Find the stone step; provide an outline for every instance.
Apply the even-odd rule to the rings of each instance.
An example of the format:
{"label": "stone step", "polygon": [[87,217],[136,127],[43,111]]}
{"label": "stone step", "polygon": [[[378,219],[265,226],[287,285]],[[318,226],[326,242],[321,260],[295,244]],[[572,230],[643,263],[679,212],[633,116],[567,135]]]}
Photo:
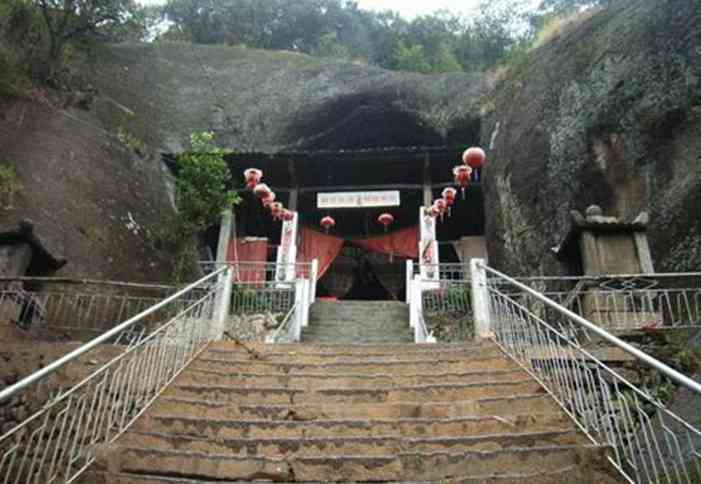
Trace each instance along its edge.
{"label": "stone step", "polygon": [[[436,480],[425,480],[385,481],[386,484],[427,484],[431,483],[452,484],[561,484],[567,482],[582,484],[611,484],[621,482],[604,470],[594,469],[584,475],[577,465],[570,465],[557,470],[548,472],[533,472],[529,473],[511,472],[507,475],[502,474],[498,475],[478,476],[454,478],[444,478]],[[192,479],[185,477],[173,477],[137,474],[117,473],[113,474],[96,471],[86,473],[79,482],[79,484],[241,484],[253,481]],[[308,484],[325,484],[319,481],[304,481]],[[292,481],[274,481],[280,484],[293,484]],[[344,481],[348,484],[361,484],[356,481]],[[272,482],[269,481],[258,480],[254,482]]]}
{"label": "stone step", "polygon": [[381,336],[376,336],[372,337],[355,335],[318,336],[302,335],[301,339],[302,342],[321,343],[333,343],[345,345],[364,344],[400,343],[409,343],[414,341],[413,335]]}
{"label": "stone step", "polygon": [[412,418],[361,420],[322,420],[300,421],[244,420],[207,418],[182,415],[148,414],[137,421],[133,427],[134,431],[178,434],[206,437],[213,439],[284,439],[358,437],[424,437],[429,436],[454,437],[525,432],[562,431],[572,429],[572,422],[565,414],[556,409],[551,413],[534,413],[500,417],[423,418]]}
{"label": "stone step", "polygon": [[315,353],[291,351],[285,352],[275,352],[263,351],[252,353],[241,350],[228,350],[211,348],[202,353],[202,357],[211,358],[225,359],[237,362],[254,360],[259,361],[281,363],[304,363],[315,364],[371,362],[382,362],[435,361],[439,358],[446,361],[464,361],[469,359],[498,356],[503,357],[501,349],[491,346],[482,346],[468,349],[457,349],[431,352],[427,351],[402,353],[398,352],[390,353],[372,353],[362,354],[338,351],[340,353],[320,352]]}
{"label": "stone step", "polygon": [[230,419],[253,420],[290,421],[302,422],[350,419],[436,419],[472,417],[491,417],[508,418],[516,415],[534,413],[558,413],[562,410],[549,395],[540,393],[505,397],[487,398],[439,403],[432,402],[426,403],[414,402],[371,403],[348,405],[332,404],[320,401],[308,404],[281,405],[265,404],[242,404],[210,399],[188,399],[163,396],[155,401],[150,409],[150,413],[177,416],[196,416],[209,419]]}
{"label": "stone step", "polygon": [[165,450],[197,452],[233,457],[263,456],[268,457],[331,457],[345,455],[384,456],[406,453],[460,452],[493,450],[511,448],[523,448],[586,444],[586,438],[573,429],[555,431],[516,433],[507,433],[487,435],[448,437],[407,437],[399,436],[356,437],[288,438],[225,438],[211,439],[206,437],[164,433],[129,431],[122,436],[117,446],[125,452],[132,448],[143,448]]}
{"label": "stone step", "polygon": [[211,358],[203,356],[195,360],[189,368],[200,370],[217,370],[228,371],[232,373],[243,372],[267,374],[274,373],[283,373],[293,375],[310,374],[326,374],[331,375],[346,374],[387,375],[427,374],[460,373],[473,371],[515,369],[519,368],[516,363],[502,356],[494,356],[447,359],[441,360],[429,357],[422,359],[405,359],[388,362],[374,361],[369,358],[364,361],[349,363],[337,363],[317,364],[269,362],[260,359],[251,361],[238,361],[219,357]]}
{"label": "stone step", "polygon": [[431,402],[445,402],[536,393],[543,390],[539,383],[530,378],[522,378],[511,381],[496,381],[455,385],[430,384],[380,389],[341,388],[311,391],[297,390],[281,387],[258,388],[252,387],[231,387],[227,385],[175,384],[167,388],[164,393],[168,397],[236,402],[243,405],[260,403],[275,404],[299,404],[314,403],[322,401],[328,404],[340,404],[385,403],[407,401],[426,403]]}
{"label": "stone step", "polygon": [[189,451],[131,448],[114,445],[98,450],[97,469],[111,473],[162,474],[169,476],[216,480],[250,480],[344,482],[350,481],[375,482],[410,480],[441,480],[457,476],[472,477],[507,474],[512,468],[524,473],[553,472],[578,464],[580,470],[578,482],[594,482],[595,474],[606,465],[606,448],[585,445],[524,448],[513,448],[489,451],[443,452],[412,452],[391,456],[344,455],[325,457],[310,457],[298,456],[283,458],[248,456],[242,457]]}
{"label": "stone step", "polygon": [[179,384],[191,385],[195,384],[255,388],[278,387],[300,390],[323,390],[339,388],[382,389],[388,389],[397,387],[421,385],[431,381],[435,381],[444,384],[456,385],[468,383],[483,383],[495,381],[510,381],[527,378],[527,374],[523,369],[516,369],[454,373],[403,375],[384,374],[367,375],[361,374],[329,375],[324,373],[314,374],[292,375],[281,373],[233,373],[229,370],[216,370],[188,369],[183,372],[178,379]]}
{"label": "stone step", "polygon": [[209,344],[208,351],[243,352],[253,351],[258,353],[273,354],[310,354],[314,355],[327,354],[334,356],[340,356],[355,355],[363,358],[367,357],[400,354],[404,355],[411,354],[420,354],[436,356],[444,356],[453,353],[465,353],[485,347],[497,347],[492,343],[488,342],[480,343],[448,343],[426,344],[401,344],[340,346],[331,344],[330,345],[302,344],[297,343],[283,344],[245,343],[245,347],[240,343],[232,341],[219,341]]}

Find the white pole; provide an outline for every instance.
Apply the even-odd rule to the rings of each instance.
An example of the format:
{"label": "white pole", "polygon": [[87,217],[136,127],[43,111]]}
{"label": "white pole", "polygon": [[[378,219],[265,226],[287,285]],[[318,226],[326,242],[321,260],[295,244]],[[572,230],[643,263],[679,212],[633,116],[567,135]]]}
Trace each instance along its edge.
{"label": "white pole", "polygon": [[222,340],[224,336],[227,320],[228,322],[231,302],[233,271],[233,266],[228,266],[226,271],[219,276],[217,293],[215,296],[216,299],[214,319],[210,339],[214,341]]}
{"label": "white pole", "polygon": [[411,301],[411,285],[413,274],[413,260],[410,259],[406,261],[406,278],[405,301],[408,305]]}
{"label": "white pole", "polygon": [[310,278],[311,284],[311,303],[314,303],[316,300],[317,284],[319,264],[319,261],[316,257],[312,262],[312,266]]}
{"label": "white pole", "polygon": [[471,275],[472,302],[475,328],[475,339],[480,340],[492,337],[493,333],[490,319],[489,302],[489,298],[487,284],[487,277],[483,259],[471,259],[470,263]]}

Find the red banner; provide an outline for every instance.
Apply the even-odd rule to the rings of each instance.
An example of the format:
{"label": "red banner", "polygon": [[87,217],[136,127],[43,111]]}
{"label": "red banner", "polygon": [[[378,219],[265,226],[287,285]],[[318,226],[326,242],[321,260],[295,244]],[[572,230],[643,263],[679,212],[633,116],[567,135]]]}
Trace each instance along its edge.
{"label": "red banner", "polygon": [[386,235],[364,239],[353,240],[352,243],[367,250],[406,258],[414,259],[418,259],[418,226],[413,226],[386,234]]}
{"label": "red banner", "polygon": [[321,278],[328,269],[341,250],[344,243],[343,239],[321,233],[306,227],[301,227],[297,252],[297,261],[303,263],[310,262],[316,258],[319,262],[317,280]]}
{"label": "red banner", "polygon": [[227,259],[228,262],[239,262],[241,263],[237,271],[234,275],[234,280],[246,283],[259,283],[264,282],[266,278],[265,267],[267,261],[268,241],[264,238],[245,238],[243,239],[234,239],[230,241],[228,250]]}

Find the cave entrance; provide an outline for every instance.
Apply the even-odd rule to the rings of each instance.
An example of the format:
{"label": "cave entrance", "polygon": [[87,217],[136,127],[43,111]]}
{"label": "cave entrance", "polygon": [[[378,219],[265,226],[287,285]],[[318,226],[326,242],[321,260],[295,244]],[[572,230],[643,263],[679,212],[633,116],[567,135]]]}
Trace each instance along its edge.
{"label": "cave entrance", "polygon": [[[252,166],[263,171],[263,181],[276,193],[276,199],[286,207],[299,213],[299,232],[306,230],[324,232],[319,225],[321,218],[330,214],[337,222],[329,234],[349,242],[319,282],[320,295],[332,295],[332,284],[347,284],[343,298],[371,299],[402,299],[406,275],[404,258],[392,257],[391,264],[386,254],[374,255],[353,247],[352,240],[386,236],[385,230],[376,220],[383,211],[392,214],[395,220],[388,232],[398,231],[418,226],[419,207],[431,205],[434,199],[441,197],[443,189],[454,184],[452,169],[458,163],[466,145],[449,147],[381,148],[358,150],[333,150],[279,153],[232,153],[227,159],[243,203],[235,208],[235,233],[238,240],[248,237],[265,238],[270,248],[268,261],[275,261],[275,250],[280,243],[281,223],[274,220],[252,193],[243,187],[242,172]],[[481,185],[475,180],[466,191],[464,198],[459,194],[450,215],[436,225],[441,261],[457,261],[453,244],[465,237],[484,236],[484,201]],[[382,206],[327,208],[319,205],[319,193],[372,193],[389,191],[399,193],[399,203]]]}

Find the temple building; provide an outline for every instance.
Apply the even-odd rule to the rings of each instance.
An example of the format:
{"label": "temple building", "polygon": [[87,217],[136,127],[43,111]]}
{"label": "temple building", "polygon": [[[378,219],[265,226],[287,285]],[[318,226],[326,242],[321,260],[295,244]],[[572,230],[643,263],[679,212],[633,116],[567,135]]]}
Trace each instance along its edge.
{"label": "temple building", "polygon": [[[462,164],[462,156],[466,146],[376,148],[357,150],[324,150],[268,154],[262,153],[236,153],[228,156],[228,161],[243,202],[235,208],[226,258],[243,262],[275,262],[281,241],[282,222],[275,220],[252,191],[243,187],[243,172],[248,168],[258,168],[263,174],[262,181],[276,194],[276,200],[299,215],[295,239],[297,262],[319,259],[319,296],[342,299],[402,299],[405,290],[406,260],[419,258],[420,208],[431,206],[447,187],[458,188],[454,204],[442,217],[436,217],[436,235],[440,262],[459,262],[474,257],[487,257],[484,236],[484,199],[479,180],[479,170],[474,171],[463,195],[453,176],[453,167]],[[320,224],[321,219],[330,216],[336,224],[326,231]],[[392,215],[385,227],[377,219],[383,212]]]}

